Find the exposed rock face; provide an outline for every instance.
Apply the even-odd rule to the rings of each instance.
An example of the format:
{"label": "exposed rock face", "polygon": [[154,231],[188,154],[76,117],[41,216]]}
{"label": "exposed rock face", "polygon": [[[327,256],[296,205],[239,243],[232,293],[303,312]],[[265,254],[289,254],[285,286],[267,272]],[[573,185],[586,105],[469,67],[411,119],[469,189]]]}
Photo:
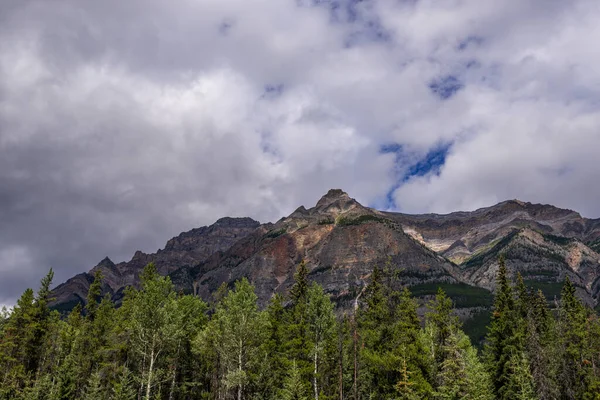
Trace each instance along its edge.
{"label": "exposed rock face", "polygon": [[585,219],[574,211],[560,209],[553,206],[527,203],[516,200],[504,202],[492,207],[480,209],[473,212],[460,212],[443,215],[432,214],[420,215],[410,215],[395,213],[386,213],[389,217],[401,224],[405,232],[418,241],[458,265],[463,279],[472,284],[494,290],[499,254],[505,255],[509,272],[513,274],[520,273],[527,284],[543,290],[549,296],[557,295],[566,275],[578,286],[580,296],[591,305],[595,303],[600,289],[597,279],[600,275],[600,255],[596,252],[599,248],[600,225],[597,220]]}
{"label": "exposed rock face", "polygon": [[180,268],[190,268],[205,260],[216,252],[226,250],[239,240],[243,238],[258,228],[260,223],[249,218],[233,218],[228,217],[220,219],[210,226],[193,229],[169,240],[163,249],[153,254],[146,254],[138,250],[129,262],[122,262],[116,265],[107,257],[87,273],[78,275],[59,286],[53,292],[55,299],[54,305],[68,309],[78,302],[84,301],[90,284],[96,271],[101,271],[103,277],[103,291],[112,295],[115,300],[119,300],[125,287],[131,285],[136,285],[139,281],[139,274],[146,265],[151,262],[155,263],[160,274],[166,275]]}
{"label": "exposed rock face", "polygon": [[174,281],[183,289],[192,290],[207,300],[222,282],[231,283],[245,276],[254,283],[260,301],[263,306],[274,293],[287,291],[293,283],[293,276],[298,264],[303,260],[307,263],[311,279],[319,283],[340,303],[349,303],[366,284],[375,265],[383,266],[389,261],[393,267],[399,270],[404,282],[410,284],[438,283],[442,282],[459,283],[459,274],[454,265],[416,242],[404,233],[399,225],[388,219],[380,212],[364,207],[340,190],[331,190],[319,200],[316,206],[307,210],[302,206],[289,216],[268,227],[256,231],[231,247],[227,252],[216,254],[193,269],[173,274]]}
{"label": "exposed rock face", "polygon": [[211,226],[190,230],[168,241],[164,249],[154,254],[135,253],[131,261],[117,264],[106,258],[88,273],[77,275],[55,290],[57,307],[67,309],[84,299],[95,271],[101,270],[105,278],[104,290],[119,301],[124,287],[137,284],[140,271],[148,262],[155,262],[161,274],[170,275],[178,289],[197,294],[207,300],[223,281],[231,286],[235,280],[246,277],[254,283],[261,304],[265,305],[274,293],[284,293],[290,288],[297,265],[303,260],[307,262],[311,279],[320,283],[341,307],[347,307],[367,283],[375,265],[388,266],[398,274],[401,283],[410,285],[417,296],[428,298],[441,284],[466,314],[479,307],[489,306],[498,266],[498,255],[505,255],[510,273],[522,273],[527,284],[543,290],[549,298],[558,293],[566,275],[576,284],[582,298],[591,305],[595,304],[600,292],[600,220],[585,219],[574,211],[512,200],[471,212],[458,212],[445,215],[430,214],[416,215],[382,212],[362,206],[343,191],[337,189],[328,191],[310,210],[301,206],[290,215],[272,224],[261,224],[248,218],[223,218]]}

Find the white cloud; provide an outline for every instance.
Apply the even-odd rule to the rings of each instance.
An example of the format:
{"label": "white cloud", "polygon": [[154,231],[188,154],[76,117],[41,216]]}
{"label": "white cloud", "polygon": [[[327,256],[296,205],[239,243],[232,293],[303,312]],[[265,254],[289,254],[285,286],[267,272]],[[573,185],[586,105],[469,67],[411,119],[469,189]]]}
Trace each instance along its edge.
{"label": "white cloud", "polygon": [[[264,221],[275,220],[302,204],[309,206],[330,187],[342,187],[362,202],[379,204],[409,166],[441,143],[453,143],[439,174],[412,178],[392,193],[399,210],[412,212],[466,210],[514,197],[574,208],[590,216],[599,216],[596,154],[599,141],[600,52],[595,45],[600,7],[595,1],[515,0],[504,2],[472,1],[341,1],[333,12],[328,4],[277,0],[255,2],[213,0],[172,2],[131,0],[127,1],[85,2],[5,1],[0,9],[0,183],[5,189],[0,196],[0,252],[17,247],[36,255],[20,273],[13,272],[14,264],[0,267],[9,284],[0,299],[14,299],[22,282],[36,283],[49,265],[56,268],[58,281],[85,269],[106,255],[121,261],[138,248],[152,252],[170,236],[226,215],[248,215]],[[439,99],[427,86],[434,80],[453,75],[464,87],[448,100]],[[402,144],[407,157],[395,165],[393,155],[378,153],[381,144]]]}

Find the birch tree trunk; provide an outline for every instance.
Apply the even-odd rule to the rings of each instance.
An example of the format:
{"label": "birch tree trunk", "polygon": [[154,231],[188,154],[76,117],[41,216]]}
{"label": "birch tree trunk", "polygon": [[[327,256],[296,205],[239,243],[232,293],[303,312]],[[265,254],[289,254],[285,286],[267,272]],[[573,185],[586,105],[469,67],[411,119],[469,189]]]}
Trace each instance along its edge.
{"label": "birch tree trunk", "polygon": [[315,400],[318,400],[319,398],[317,382],[317,377],[318,367],[317,369],[318,362],[317,347],[315,347],[314,362],[314,367],[313,384]]}
{"label": "birch tree trunk", "polygon": [[171,385],[169,395],[169,400],[173,400],[174,389],[175,387],[177,370],[180,347],[181,341],[180,339],[178,342],[177,350],[173,367],[173,371]]}
{"label": "birch tree trunk", "polygon": [[150,357],[150,363],[148,373],[148,377],[146,391],[146,400],[150,400],[150,396],[152,377],[153,373],[154,361],[154,351],[155,353],[154,344],[154,339],[155,341],[154,337],[153,340]]}
{"label": "birch tree trunk", "polygon": [[240,344],[238,358],[238,367],[239,377],[240,381],[238,387],[238,397],[237,395],[238,400],[242,400],[242,384],[241,380],[242,372],[242,359],[243,343],[240,339]]}

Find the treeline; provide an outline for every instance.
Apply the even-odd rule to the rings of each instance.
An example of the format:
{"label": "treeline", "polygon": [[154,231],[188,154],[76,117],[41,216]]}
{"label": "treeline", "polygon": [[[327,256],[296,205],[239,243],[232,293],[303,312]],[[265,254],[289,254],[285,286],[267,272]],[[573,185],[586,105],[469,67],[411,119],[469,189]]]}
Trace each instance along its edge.
{"label": "treeline", "polygon": [[393,290],[398,284],[389,268],[374,270],[371,281],[355,301],[355,310],[344,316],[336,316],[332,302],[320,286],[307,280],[308,270],[303,262],[298,268],[288,297],[274,296],[265,310],[259,309],[253,287],[246,279],[236,282],[234,288],[221,287],[212,306],[193,296],[176,293],[169,278],[158,275],[152,263],[143,270],[140,290],[128,288],[121,307],[115,308],[109,297],[101,298],[101,276],[97,274],[84,307],[80,305],[64,318],[48,308],[52,271],[43,279],[38,293],[27,289],[11,312],[0,315],[0,399],[132,399],[249,399],[314,400],[425,399],[600,399],[600,325],[597,315],[578,300],[573,286],[567,279],[556,307],[550,308],[542,293],[528,290],[520,278],[511,286],[502,261],[498,275],[498,286],[486,341],[480,355],[470,342],[453,311],[452,301],[441,291],[428,303],[424,321],[417,314],[418,304],[407,289]]}

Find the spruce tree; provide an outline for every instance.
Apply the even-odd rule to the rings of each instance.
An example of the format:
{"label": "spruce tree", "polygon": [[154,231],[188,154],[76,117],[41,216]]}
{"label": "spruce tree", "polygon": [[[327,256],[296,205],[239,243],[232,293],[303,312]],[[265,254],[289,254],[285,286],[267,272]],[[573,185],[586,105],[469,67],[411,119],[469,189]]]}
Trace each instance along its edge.
{"label": "spruce tree", "polygon": [[320,366],[323,362],[324,353],[325,353],[326,342],[332,340],[335,332],[335,322],[334,307],[329,298],[323,291],[321,286],[314,282],[310,286],[308,292],[307,316],[308,322],[308,334],[312,349],[311,350],[313,361],[313,390],[315,400],[319,400],[319,381],[322,374]]}
{"label": "spruce tree", "polygon": [[100,373],[96,371],[90,377],[83,393],[82,400],[95,400],[102,399],[106,398],[105,394],[105,390],[102,384]]}
{"label": "spruce tree", "polygon": [[583,394],[588,391],[587,384],[590,380],[589,376],[592,372],[589,361],[589,348],[588,313],[581,301],[577,298],[575,287],[567,276],[561,293],[558,322],[559,336],[559,355],[561,362],[559,366],[558,377],[560,388],[561,397],[568,399],[577,399],[582,398]]}
{"label": "spruce tree", "polygon": [[[456,360],[456,347],[449,346],[448,342],[451,338],[456,345],[456,338],[452,338],[453,334],[458,330],[460,326],[458,318],[453,313],[453,308],[452,301],[440,287],[434,300],[428,303],[429,310],[426,314],[426,324],[432,336],[432,350],[434,365],[439,366],[443,366],[448,358],[452,358]],[[438,371],[434,368],[434,374]]]}
{"label": "spruce tree", "polygon": [[303,260],[297,268],[294,278],[294,283],[290,290],[289,296],[290,302],[286,312],[286,318],[285,347],[288,363],[288,368],[291,360],[295,360],[304,380],[308,380],[312,377],[313,365],[311,354],[311,346],[308,335],[308,317],[307,313],[309,284],[308,279],[308,268]]}
{"label": "spruce tree", "polygon": [[120,373],[119,371],[118,379],[113,385],[111,390],[110,399],[113,400],[135,400],[137,397],[137,392],[134,386],[133,378],[131,373],[127,367],[122,367]]}
{"label": "spruce tree", "polygon": [[527,333],[525,350],[530,363],[530,368],[537,396],[542,400],[554,399],[559,398],[557,380],[557,368],[558,358],[556,352],[557,337],[555,326],[555,322],[549,309],[544,294],[540,290],[530,294],[531,304],[527,320]]}
{"label": "spruce tree", "polygon": [[493,383],[495,392],[500,400],[510,400],[514,394],[514,389],[510,386],[511,370],[508,365],[513,354],[521,352],[519,345],[521,341],[519,335],[519,326],[512,289],[508,279],[504,258],[499,258],[499,266],[493,310],[484,349],[485,360]]}
{"label": "spruce tree", "polygon": [[294,360],[288,375],[283,382],[283,387],[278,397],[282,400],[308,400],[307,392],[308,392],[306,383],[302,381],[301,373]]}

